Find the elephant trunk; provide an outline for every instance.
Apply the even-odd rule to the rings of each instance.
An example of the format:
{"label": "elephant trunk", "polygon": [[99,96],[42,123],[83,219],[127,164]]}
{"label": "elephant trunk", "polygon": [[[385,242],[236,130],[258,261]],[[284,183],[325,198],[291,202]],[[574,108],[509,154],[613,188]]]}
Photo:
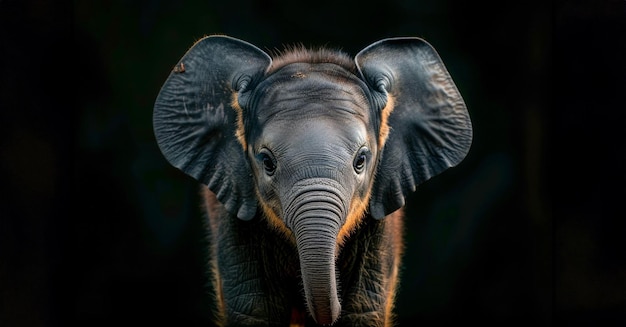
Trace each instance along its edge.
{"label": "elephant trunk", "polygon": [[301,271],[306,301],[309,311],[317,323],[324,325],[333,323],[338,317],[341,308],[337,293],[337,286],[335,268],[335,238],[330,235],[322,235],[322,232],[311,226],[305,226],[297,229],[296,238],[300,260]]}
{"label": "elephant trunk", "polygon": [[289,216],[288,224],[294,233],[298,250],[303,284],[307,307],[309,312],[317,323],[323,325],[331,325],[338,317],[341,310],[337,289],[337,279],[335,265],[336,242],[338,233],[345,210],[344,203],[338,193],[318,184],[315,189],[300,193],[291,203],[292,212]]}

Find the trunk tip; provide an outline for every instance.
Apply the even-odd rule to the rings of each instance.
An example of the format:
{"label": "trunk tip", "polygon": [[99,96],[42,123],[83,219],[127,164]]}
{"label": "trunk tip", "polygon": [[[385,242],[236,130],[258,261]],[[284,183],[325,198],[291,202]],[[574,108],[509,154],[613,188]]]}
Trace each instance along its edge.
{"label": "trunk tip", "polygon": [[325,326],[329,326],[333,324],[338,318],[341,310],[341,306],[337,298],[331,300],[330,306],[324,310],[310,308],[311,315],[317,324]]}

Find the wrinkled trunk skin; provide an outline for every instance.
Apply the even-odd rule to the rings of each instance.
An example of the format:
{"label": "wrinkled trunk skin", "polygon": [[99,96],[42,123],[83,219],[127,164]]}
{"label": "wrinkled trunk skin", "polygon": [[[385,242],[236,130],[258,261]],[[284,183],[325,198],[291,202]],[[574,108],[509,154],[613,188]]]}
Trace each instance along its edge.
{"label": "wrinkled trunk skin", "polygon": [[[337,293],[337,280],[335,274],[335,239],[329,235],[320,236],[321,232],[313,226],[306,226],[298,229],[296,233],[296,238],[300,260],[300,264],[307,306],[309,310],[316,322],[323,325],[327,325],[332,323],[338,318],[340,311],[340,305]],[[317,224],[314,221],[312,225]]]}
{"label": "wrinkled trunk skin", "polygon": [[337,290],[337,280],[335,262],[336,241],[343,215],[346,211],[344,203],[338,195],[340,193],[330,187],[317,184],[314,189],[301,192],[291,203],[287,218],[287,224],[292,230],[295,236],[299,255],[301,272],[307,306],[309,312],[317,323],[323,325],[329,325],[336,321],[341,311]]}

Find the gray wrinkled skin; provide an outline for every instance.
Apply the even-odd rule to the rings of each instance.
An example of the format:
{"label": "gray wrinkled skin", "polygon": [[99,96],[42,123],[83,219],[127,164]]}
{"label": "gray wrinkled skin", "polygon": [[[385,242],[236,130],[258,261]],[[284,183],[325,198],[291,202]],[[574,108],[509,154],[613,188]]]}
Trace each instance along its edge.
{"label": "gray wrinkled skin", "polygon": [[362,50],[353,60],[341,53],[329,50],[292,49],[275,58],[246,42],[225,36],[211,36],[198,41],[180,60],[164,84],[155,103],[153,118],[156,139],[165,158],[173,165],[205,185],[203,192],[211,238],[211,273],[216,293],[216,324],[231,326],[310,326],[323,325],[346,326],[389,326],[393,324],[393,303],[402,251],[402,209],[407,195],[415,191],[417,185],[459,163],[469,151],[472,137],[471,122],[462,98],[435,50],[419,38],[397,38],[381,40]]}

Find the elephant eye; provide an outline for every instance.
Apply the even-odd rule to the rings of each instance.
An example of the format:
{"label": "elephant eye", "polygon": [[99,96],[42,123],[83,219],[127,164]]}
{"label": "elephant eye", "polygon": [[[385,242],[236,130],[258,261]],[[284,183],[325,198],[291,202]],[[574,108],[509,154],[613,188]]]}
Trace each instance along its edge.
{"label": "elephant eye", "polygon": [[272,176],[274,173],[276,169],[276,165],[275,160],[272,155],[270,151],[264,148],[261,151],[257,156],[258,159],[262,164],[265,171],[268,176]]}
{"label": "elephant eye", "polygon": [[354,160],[353,166],[355,171],[355,172],[360,173],[364,170],[367,159],[368,153],[369,155],[369,151],[366,147],[362,147],[358,152]]}

